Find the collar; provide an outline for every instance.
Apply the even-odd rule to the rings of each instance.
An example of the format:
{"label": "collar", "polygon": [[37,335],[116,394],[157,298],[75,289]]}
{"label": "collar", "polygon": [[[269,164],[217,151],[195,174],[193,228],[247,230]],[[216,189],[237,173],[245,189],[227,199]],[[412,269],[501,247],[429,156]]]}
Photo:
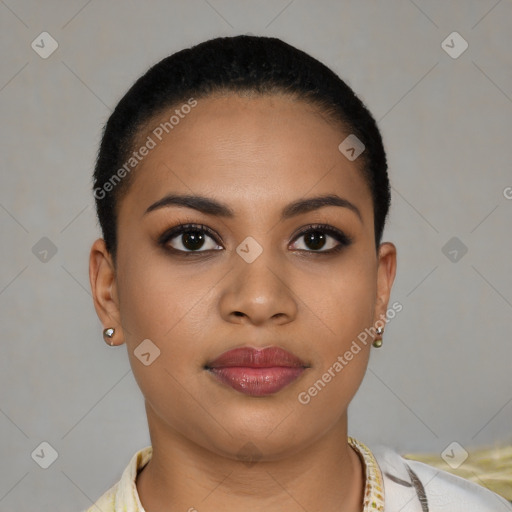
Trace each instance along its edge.
{"label": "collar", "polygon": [[363,502],[363,512],[384,512],[384,488],[383,477],[379,466],[371,450],[363,443],[349,436],[348,441],[349,445],[356,450],[363,464],[365,479],[365,486]]}
{"label": "collar", "polygon": [[128,465],[124,471],[118,483],[114,497],[113,508],[113,512],[145,512],[139,497],[136,485],[136,479],[137,475],[149,461],[153,453],[152,445],[145,447],[134,454]]}

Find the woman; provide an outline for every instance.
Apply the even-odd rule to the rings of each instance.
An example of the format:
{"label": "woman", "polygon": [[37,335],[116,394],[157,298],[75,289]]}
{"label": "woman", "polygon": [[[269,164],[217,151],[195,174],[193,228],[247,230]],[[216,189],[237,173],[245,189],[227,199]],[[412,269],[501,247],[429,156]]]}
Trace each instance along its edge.
{"label": "woman", "polygon": [[347,408],[363,380],[372,346],[380,347],[387,318],[400,306],[388,304],[396,267],[396,246],[381,240],[390,201],[386,156],[375,120],[351,89],[325,65],[278,39],[252,36],[213,39],[165,58],[141,77],[120,101],[105,128],[95,171],[94,194],[103,237],[93,243],[90,258],[90,278],[96,310],[104,327],[105,342],[116,346],[126,343],[132,369],[144,397],[152,445],[136,452],[121,479],[88,510],[115,511],[241,510],[256,511],[485,511],[512,510],[503,498],[482,487],[419,462],[407,460],[387,447],[372,453],[365,444],[347,435]]}

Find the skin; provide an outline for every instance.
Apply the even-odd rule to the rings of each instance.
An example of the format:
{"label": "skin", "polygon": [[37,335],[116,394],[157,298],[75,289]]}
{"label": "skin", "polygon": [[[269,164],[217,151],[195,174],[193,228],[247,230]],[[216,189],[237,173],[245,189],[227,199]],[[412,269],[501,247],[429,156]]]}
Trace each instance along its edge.
{"label": "skin", "polygon": [[[322,116],[315,107],[283,95],[253,96],[228,94],[200,98],[196,107],[137,165],[133,182],[120,205],[118,221],[118,253],[114,263],[101,238],[95,241],[90,252],[90,279],[96,311],[104,327],[115,327],[115,344],[126,343],[134,376],[144,396],[153,456],[136,480],[139,497],[147,512],[188,510],[193,507],[200,511],[361,511],[364,485],[363,465],[347,441],[347,408],[365,376],[372,340],[305,406],[297,400],[298,394],[312,386],[363,331],[385,316],[396,269],[396,247],[388,241],[375,248],[372,199],[357,162],[350,162],[337,148],[348,133]],[[203,365],[227,350],[246,345],[257,347],[276,345],[290,351],[310,365],[298,379],[273,395],[252,398],[217,381]],[[219,235],[217,241],[206,235],[204,246],[190,256],[175,254],[158,245],[158,237],[169,228],[188,222],[206,225]],[[182,206],[169,206],[143,214],[150,205],[170,193],[204,195],[225,203],[236,212],[234,218],[222,218]],[[281,209],[295,200],[334,193],[358,207],[361,217],[347,207],[328,206],[280,221]],[[337,254],[321,253],[340,243],[327,233],[325,246],[316,249],[297,231],[314,223],[328,223],[354,239]],[[235,250],[248,235],[254,238],[264,250],[256,260],[248,264]],[[146,367],[133,353],[143,339],[149,339],[160,349],[160,356]],[[260,457],[252,466],[241,460],[238,451],[250,441]],[[167,247],[190,251],[181,234],[166,243]],[[143,141],[152,128],[169,117],[167,111],[140,133]]]}

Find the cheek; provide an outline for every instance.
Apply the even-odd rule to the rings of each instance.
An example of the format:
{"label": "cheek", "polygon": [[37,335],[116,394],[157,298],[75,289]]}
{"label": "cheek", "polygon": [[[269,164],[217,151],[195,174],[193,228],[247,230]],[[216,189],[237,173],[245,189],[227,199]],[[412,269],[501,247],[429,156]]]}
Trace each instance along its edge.
{"label": "cheek", "polygon": [[120,312],[123,326],[128,332],[128,343],[147,338],[159,338],[164,331],[172,328],[172,321],[177,315],[175,308],[177,297],[176,291],[167,286],[165,277],[158,272],[158,268],[153,265],[138,264],[133,258],[125,266],[119,265],[119,274],[123,276],[122,280],[119,284]]}
{"label": "cheek", "polygon": [[[156,409],[169,408],[167,413],[186,408],[183,386],[187,387],[192,374],[200,367],[195,363],[200,351],[193,341],[198,338],[193,334],[194,324],[190,321],[197,313],[198,299],[205,293],[199,294],[190,289],[190,278],[176,270],[172,270],[165,258],[151,257],[143,251],[135,251],[118,259],[119,275],[123,276],[119,286],[119,295],[121,319],[131,365],[136,380],[146,400],[159,404]],[[142,354],[147,352],[150,354],[145,363]],[[176,416],[173,421],[176,427],[181,419]],[[141,345],[148,338],[152,344]]]}
{"label": "cheek", "polygon": [[126,341],[128,345],[134,345],[147,338],[152,339],[160,348],[162,336],[172,330],[174,326],[185,313],[187,306],[186,302],[188,295],[176,277],[176,272],[170,272],[169,267],[165,265],[165,258],[155,256],[154,249],[147,247],[147,241],[132,242],[139,249],[130,251],[120,243],[118,266],[120,279],[118,283],[120,311],[123,328],[127,331]]}
{"label": "cheek", "polygon": [[374,261],[355,252],[345,259],[340,259],[340,263],[330,266],[329,271],[315,274],[314,279],[304,278],[302,286],[297,291],[297,295],[304,300],[305,314],[311,316],[308,322],[311,326],[316,325],[315,332],[320,333],[320,328],[327,345],[340,350],[363,330],[372,324],[377,290],[376,281],[377,276]]}
{"label": "cheek", "polygon": [[206,333],[213,332],[208,325],[215,317],[215,304],[208,290],[213,289],[218,278],[211,272],[194,271],[194,263],[177,265],[164,255],[158,254],[153,249],[141,250],[120,254],[119,263],[119,274],[122,278],[119,288],[120,312],[126,343],[132,353],[143,340],[149,339],[160,349],[159,362],[176,374],[185,373],[200,367],[204,356],[204,348],[200,344]]}
{"label": "cheek", "polygon": [[337,415],[349,403],[359,387],[366,371],[372,340],[366,331],[373,323],[376,293],[376,270],[372,261],[359,255],[354,255],[336,265],[328,275],[317,275],[314,281],[315,286],[306,286],[299,292],[310,309],[305,310],[310,319],[306,323],[311,326],[308,332],[313,347],[313,371],[301,390],[307,394],[301,403],[309,401],[313,409],[318,408],[319,414],[327,404],[334,407],[332,414]]}

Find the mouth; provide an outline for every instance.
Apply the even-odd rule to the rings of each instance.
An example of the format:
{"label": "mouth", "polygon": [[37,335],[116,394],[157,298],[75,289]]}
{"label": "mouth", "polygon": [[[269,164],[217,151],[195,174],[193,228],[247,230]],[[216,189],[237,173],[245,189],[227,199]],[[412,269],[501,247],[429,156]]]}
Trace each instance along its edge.
{"label": "mouth", "polygon": [[293,354],[278,347],[267,347],[263,349],[257,349],[250,347],[241,347],[223,353],[212,361],[206,364],[204,368],[210,372],[217,380],[243,394],[254,396],[264,396],[274,394],[297,379],[309,366]]}

